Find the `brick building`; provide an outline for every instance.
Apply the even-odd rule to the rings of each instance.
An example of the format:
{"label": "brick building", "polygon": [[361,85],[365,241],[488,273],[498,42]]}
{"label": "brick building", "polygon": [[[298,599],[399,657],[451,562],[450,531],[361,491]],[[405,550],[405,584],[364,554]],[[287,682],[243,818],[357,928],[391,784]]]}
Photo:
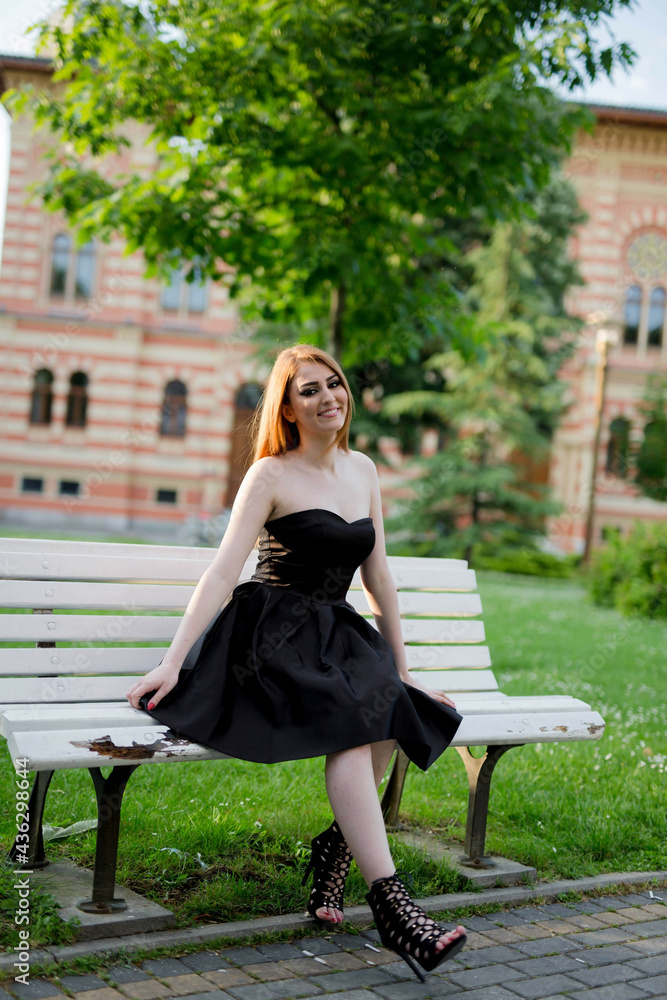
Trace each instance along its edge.
{"label": "brick building", "polygon": [[[0,283],[0,358],[6,386],[0,461],[0,521],[40,527],[122,531],[191,538],[194,525],[229,508],[247,457],[247,423],[259,396],[261,378],[222,284],[188,284],[177,274],[168,288],[144,276],[141,254],[124,255],[121,239],[78,248],[63,220],[27,200],[27,188],[46,169],[41,158],[51,136],[34,132],[26,114],[13,122],[5,236]],[[623,342],[610,352],[608,385],[597,469],[595,544],[607,527],[626,529],[634,518],[665,518],[667,506],[641,497],[623,474],[623,453],[644,434],[639,406],[647,373],[667,366],[664,293],[667,286],[667,113],[596,106],[596,134],[581,134],[567,168],[589,217],[572,244],[587,284],[572,294],[569,308],[584,318],[596,313],[620,324]],[[582,333],[579,349],[563,370],[572,404],[554,440],[547,477],[566,511],[548,524],[551,545],[560,552],[582,550],[594,439],[595,329],[590,325]],[[49,83],[48,59],[0,56],[0,88]],[[151,170],[155,159],[138,126],[131,135],[132,145],[107,170]],[[385,497],[401,493],[396,452],[386,443],[395,468],[384,473]]]}
{"label": "brick building", "polygon": [[[0,274],[0,364],[5,378],[2,442],[0,449],[0,516],[8,523],[46,527],[166,533],[224,509],[239,480],[247,445],[245,425],[258,399],[258,377],[224,286],[217,282],[187,284],[179,272],[168,287],[144,276],[141,254],[124,255],[121,239],[78,247],[62,218],[43,210],[36,200],[27,199],[27,187],[46,170],[41,157],[52,137],[42,130],[35,135],[27,113],[13,121],[3,258]],[[33,82],[42,87],[50,76],[48,59],[4,57],[0,58],[1,91]],[[132,147],[107,165],[109,170],[151,170],[156,155],[135,128]]]}
{"label": "brick building", "polygon": [[[585,285],[572,291],[569,310],[599,324],[616,326],[620,342],[609,350],[607,383],[599,449],[596,459],[595,517],[592,543],[599,544],[608,528],[626,532],[633,520],[667,519],[667,504],[644,498],[627,476],[627,457],[632,446],[641,443],[645,430],[640,405],[648,373],[667,370],[666,300],[667,280],[667,112],[593,105],[597,120],[595,134],[581,133],[566,169],[588,218],[573,241],[572,253],[578,258]],[[555,497],[565,504],[564,512],[549,523],[549,538],[558,550],[580,552],[584,543],[586,514],[591,481],[595,427],[595,377],[599,355],[595,348],[596,324],[591,324],[583,330],[578,349],[560,373],[569,384],[570,408],[555,437],[550,458],[549,478]]]}

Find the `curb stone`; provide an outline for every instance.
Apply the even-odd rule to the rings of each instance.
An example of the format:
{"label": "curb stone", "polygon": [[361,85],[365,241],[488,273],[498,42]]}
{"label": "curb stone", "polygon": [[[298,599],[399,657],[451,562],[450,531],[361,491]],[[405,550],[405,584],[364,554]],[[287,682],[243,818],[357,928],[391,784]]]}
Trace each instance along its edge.
{"label": "curb stone", "polygon": [[[207,925],[202,927],[149,932],[83,942],[72,945],[43,947],[30,953],[33,962],[62,962],[85,957],[109,957],[122,953],[125,957],[147,949],[174,947],[193,944],[207,945],[216,940],[234,940],[287,930],[313,932],[313,921],[308,915],[296,913]],[[554,901],[560,894],[573,891],[586,892],[612,886],[634,885],[648,882],[667,883],[667,871],[608,873],[581,879],[560,880],[531,887],[504,887],[488,889],[478,892],[462,892],[420,898],[416,901],[428,913],[448,911],[475,904],[515,905],[539,899]],[[357,905],[345,909],[345,921],[354,925],[371,925],[372,913],[367,905]],[[0,971],[11,971],[16,957],[12,952],[0,954]]]}

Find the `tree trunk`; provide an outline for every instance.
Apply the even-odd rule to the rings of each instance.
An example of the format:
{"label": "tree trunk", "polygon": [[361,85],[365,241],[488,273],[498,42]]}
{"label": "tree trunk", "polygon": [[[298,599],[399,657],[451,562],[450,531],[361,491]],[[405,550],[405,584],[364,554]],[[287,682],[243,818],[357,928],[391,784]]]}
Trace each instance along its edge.
{"label": "tree trunk", "polygon": [[[480,523],[480,514],[481,504],[478,492],[475,489],[472,495],[471,520],[473,525],[476,526]],[[488,447],[488,442],[485,434],[481,442],[479,466],[480,470],[484,468]],[[473,541],[466,546],[464,557],[470,565],[473,553]]]}
{"label": "tree trunk", "polygon": [[343,336],[343,320],[346,302],[346,288],[345,284],[342,280],[338,287],[333,288],[331,294],[330,322],[328,351],[340,362],[344,343]]}

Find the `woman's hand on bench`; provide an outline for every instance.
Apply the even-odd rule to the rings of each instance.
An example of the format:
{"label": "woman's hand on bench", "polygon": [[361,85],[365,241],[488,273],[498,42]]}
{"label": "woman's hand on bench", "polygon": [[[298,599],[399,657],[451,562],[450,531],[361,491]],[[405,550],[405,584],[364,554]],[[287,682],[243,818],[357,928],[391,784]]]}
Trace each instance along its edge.
{"label": "woman's hand on bench", "polygon": [[443,691],[430,688],[417,681],[413,676],[409,675],[401,678],[406,685],[410,685],[424,692],[435,699],[455,709],[455,702]]}
{"label": "woman's hand on bench", "polygon": [[155,692],[147,708],[151,709],[155,707],[165,695],[175,687],[180,672],[180,668],[161,663],[142,678],[138,680],[126,694],[127,699],[134,708],[140,708],[139,699],[146,693],[151,691]]}

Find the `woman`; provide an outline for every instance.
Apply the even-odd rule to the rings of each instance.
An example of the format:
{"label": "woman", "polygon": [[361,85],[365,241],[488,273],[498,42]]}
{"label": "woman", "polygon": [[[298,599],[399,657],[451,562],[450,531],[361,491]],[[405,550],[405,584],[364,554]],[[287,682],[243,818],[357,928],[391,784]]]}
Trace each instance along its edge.
{"label": "woman", "polygon": [[[460,950],[467,939],[462,925],[448,932],[412,902],[392,863],[377,790],[397,743],[425,771],[449,744],[462,720],[446,693],[425,688],[408,673],[402,637],[397,594],[387,563],[378,477],[373,461],[347,444],[354,403],[344,374],[333,356],[311,345],[296,345],[280,352],[268,381],[258,425],[253,463],[242,481],[219,550],[197,586],[164,660],[130,689],[127,700],[183,736],[237,758],[266,763],[326,755],[325,780],[335,819],[329,828],[313,839],[309,872],[315,870],[307,910],[318,922],[341,922],[344,883],[353,857],[370,888],[367,896],[383,943],[397,952],[423,980],[412,958],[428,971]],[[373,628],[344,598],[357,567],[378,629]],[[235,585],[258,535],[260,540],[258,565],[251,580]]]}

